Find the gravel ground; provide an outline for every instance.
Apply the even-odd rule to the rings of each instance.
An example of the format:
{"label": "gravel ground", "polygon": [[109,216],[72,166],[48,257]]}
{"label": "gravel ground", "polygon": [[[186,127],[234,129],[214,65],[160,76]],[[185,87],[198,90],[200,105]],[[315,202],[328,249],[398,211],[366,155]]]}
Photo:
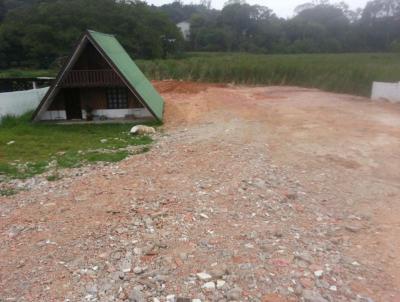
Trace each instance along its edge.
{"label": "gravel ground", "polygon": [[0,198],[0,301],[262,301],[267,302],[300,301],[310,302],[343,301],[369,302],[374,301],[400,301],[400,204],[400,106],[386,103],[374,103],[362,98],[292,87],[247,87],[223,86],[166,81],[155,84],[166,100],[166,121],[163,131],[155,136],[156,141],[150,152],[133,156],[117,164],[99,165],[64,171],[64,178],[55,182],[47,182],[43,176],[11,185],[27,188],[16,196]]}

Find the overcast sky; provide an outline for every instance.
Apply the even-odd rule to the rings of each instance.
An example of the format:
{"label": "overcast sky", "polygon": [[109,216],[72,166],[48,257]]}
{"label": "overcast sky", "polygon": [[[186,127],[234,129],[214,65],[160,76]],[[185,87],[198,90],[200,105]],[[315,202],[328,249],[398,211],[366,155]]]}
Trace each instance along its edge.
{"label": "overcast sky", "polygon": [[[280,17],[289,17],[293,15],[294,8],[300,4],[301,4],[313,1],[301,0],[247,0],[246,2],[250,4],[257,4],[269,7]],[[352,9],[358,8],[359,7],[364,8],[368,0],[345,0],[344,2],[348,3]],[[147,3],[157,5],[161,5],[173,2],[172,0],[146,0]],[[212,7],[214,8],[221,9],[226,1],[227,0],[212,0]],[[192,3],[197,4],[201,1],[197,0],[182,0],[186,4]],[[333,2],[340,2],[339,0],[337,1],[330,1]]]}

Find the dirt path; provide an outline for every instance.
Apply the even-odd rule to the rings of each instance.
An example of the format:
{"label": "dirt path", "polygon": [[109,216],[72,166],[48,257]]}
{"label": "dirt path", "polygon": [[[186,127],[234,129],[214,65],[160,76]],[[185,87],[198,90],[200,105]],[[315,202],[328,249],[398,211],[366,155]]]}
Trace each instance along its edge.
{"label": "dirt path", "polygon": [[400,298],[400,106],[384,103],[374,103],[362,98],[291,87],[238,87],[170,82],[161,82],[156,85],[167,101],[165,130],[149,153],[134,156],[116,165],[93,168],[55,183],[49,183],[0,201],[0,301],[154,301],[174,300],[172,296],[210,301],[381,301],[398,302]]}

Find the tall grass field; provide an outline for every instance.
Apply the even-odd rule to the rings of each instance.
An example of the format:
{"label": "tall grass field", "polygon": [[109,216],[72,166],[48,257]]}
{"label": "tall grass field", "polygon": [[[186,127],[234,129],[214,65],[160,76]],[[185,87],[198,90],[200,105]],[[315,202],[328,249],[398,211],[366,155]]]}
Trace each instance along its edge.
{"label": "tall grass field", "polygon": [[[372,81],[400,82],[400,54],[392,53],[327,54],[272,55],[240,53],[187,53],[183,58],[162,60],[134,60],[150,79],[157,80],[171,79],[208,82],[244,84],[251,85],[292,85],[306,87],[317,88],[328,91],[353,94],[364,96],[370,96]],[[13,70],[0,70],[0,77],[37,76],[56,76],[57,70],[25,70],[15,69]]]}
{"label": "tall grass field", "polygon": [[239,53],[190,53],[185,58],[179,59],[157,60],[147,61],[138,59],[137,63],[148,77],[155,80],[172,79],[197,81],[260,85],[291,85],[316,88],[328,91],[346,93],[364,96],[370,96],[372,81],[379,81],[396,82],[400,81],[400,54],[381,53],[339,54],[314,54],[292,55],[270,55]]}

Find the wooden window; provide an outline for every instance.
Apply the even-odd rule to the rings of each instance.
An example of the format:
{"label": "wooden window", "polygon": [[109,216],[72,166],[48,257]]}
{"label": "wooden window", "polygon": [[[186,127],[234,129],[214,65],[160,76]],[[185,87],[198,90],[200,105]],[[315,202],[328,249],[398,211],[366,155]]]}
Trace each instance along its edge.
{"label": "wooden window", "polygon": [[122,87],[110,87],[112,88],[107,88],[107,97],[108,109],[123,109],[128,108],[128,92],[126,88]]}

